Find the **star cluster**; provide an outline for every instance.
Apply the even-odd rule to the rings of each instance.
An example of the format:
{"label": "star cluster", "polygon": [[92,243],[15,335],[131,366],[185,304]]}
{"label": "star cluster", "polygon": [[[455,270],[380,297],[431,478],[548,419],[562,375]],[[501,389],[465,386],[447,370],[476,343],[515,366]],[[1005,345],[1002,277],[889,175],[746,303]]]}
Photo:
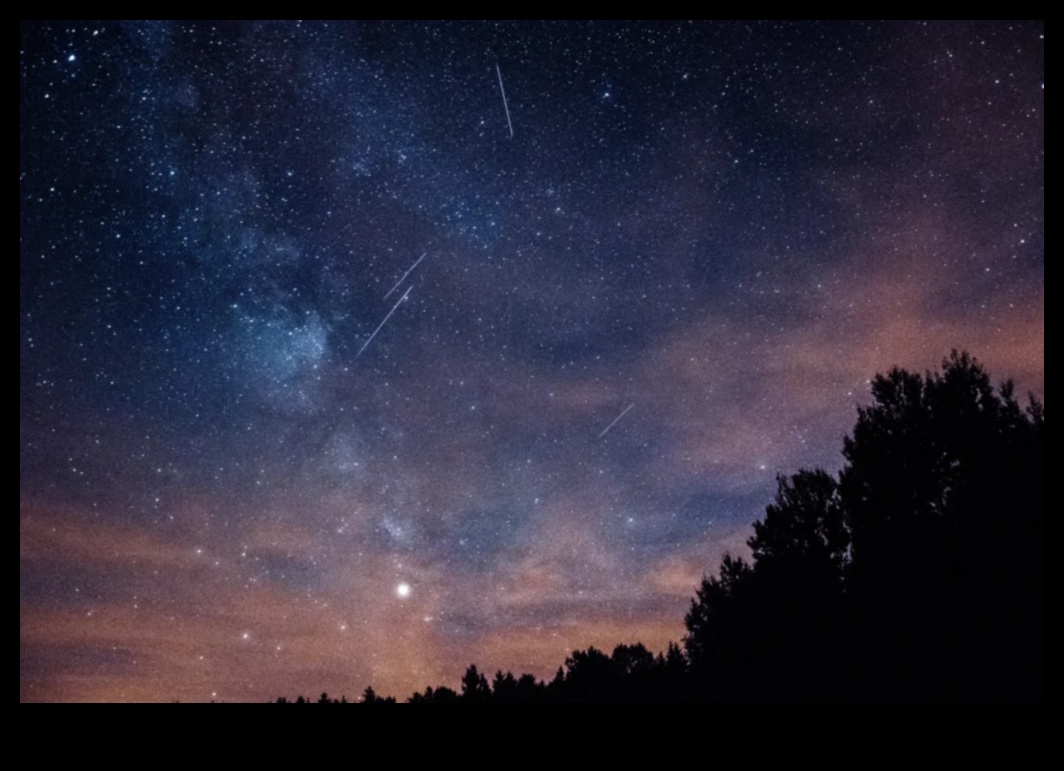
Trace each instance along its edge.
{"label": "star cluster", "polygon": [[1044,25],[1040,23],[22,23],[20,29],[20,699],[25,700],[265,700],[285,693],[360,693],[366,685],[402,697],[428,684],[454,685],[467,665],[550,676],[571,649],[640,641],[655,649],[683,635],[682,617],[699,580],[728,551],[739,553],[783,472],[840,465],[839,450],[873,374],[894,365],[933,368],[951,348],[968,348],[999,376],[1044,399]]}

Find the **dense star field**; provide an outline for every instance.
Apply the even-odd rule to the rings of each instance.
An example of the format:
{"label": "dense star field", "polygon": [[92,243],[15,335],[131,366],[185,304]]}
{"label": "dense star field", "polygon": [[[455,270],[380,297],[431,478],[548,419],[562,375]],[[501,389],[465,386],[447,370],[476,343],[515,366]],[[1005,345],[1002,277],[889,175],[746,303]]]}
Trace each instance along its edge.
{"label": "dense star field", "polygon": [[823,24],[669,23],[22,23],[20,27],[20,700],[266,700],[282,694],[359,694],[367,685],[402,698],[427,685],[456,685],[467,665],[550,676],[573,649],[641,641],[654,651],[683,636],[683,617],[697,586],[727,550],[739,554],[776,488],[776,474],[841,464],[840,448],[876,371],[934,368],[953,347],[971,350],[992,374],[1044,399],[1044,25],[1040,23]]}

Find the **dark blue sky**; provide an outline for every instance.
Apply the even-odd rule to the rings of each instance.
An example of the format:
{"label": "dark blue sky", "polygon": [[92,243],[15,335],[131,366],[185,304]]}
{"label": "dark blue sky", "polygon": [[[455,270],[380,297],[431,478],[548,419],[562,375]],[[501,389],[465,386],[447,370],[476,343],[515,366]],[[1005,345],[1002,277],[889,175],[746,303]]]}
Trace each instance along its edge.
{"label": "dark blue sky", "polygon": [[833,469],[872,375],[895,365],[933,369],[952,348],[968,348],[992,373],[1044,398],[1044,23],[22,23],[20,30],[20,699],[265,699],[285,693],[411,692],[428,684],[455,684],[467,664],[551,675],[571,649],[641,640],[654,649],[682,636],[682,616],[699,580],[726,550],[740,551],[782,474],[817,465]]}

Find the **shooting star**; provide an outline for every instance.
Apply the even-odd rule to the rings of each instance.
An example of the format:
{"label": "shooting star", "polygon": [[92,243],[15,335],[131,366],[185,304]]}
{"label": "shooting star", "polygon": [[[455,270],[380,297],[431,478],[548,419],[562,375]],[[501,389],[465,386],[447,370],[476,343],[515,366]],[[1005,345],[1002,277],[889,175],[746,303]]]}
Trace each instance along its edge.
{"label": "shooting star", "polygon": [[419,257],[412,266],[408,269],[391,289],[384,295],[383,299],[387,299],[402,283],[407,277],[427,255],[427,251]]}
{"label": "shooting star", "polygon": [[606,433],[610,431],[613,426],[630,410],[634,407],[634,403],[631,403],[599,434],[599,438],[602,438]]}
{"label": "shooting star", "polygon": [[501,73],[501,70],[497,62],[496,68],[503,102],[508,124],[511,139],[513,138],[514,132],[510,115]]}
{"label": "shooting star", "polygon": [[385,317],[378,327],[374,331],[365,342],[354,358],[357,358],[362,353],[388,320],[394,313],[402,302],[405,301],[410,292],[413,287],[408,287],[406,291]]}

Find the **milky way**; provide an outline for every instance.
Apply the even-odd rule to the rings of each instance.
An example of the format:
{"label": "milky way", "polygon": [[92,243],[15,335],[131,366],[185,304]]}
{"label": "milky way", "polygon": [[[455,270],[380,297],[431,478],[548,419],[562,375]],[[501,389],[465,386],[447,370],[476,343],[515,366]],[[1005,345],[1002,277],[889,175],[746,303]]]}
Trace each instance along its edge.
{"label": "milky way", "polygon": [[284,694],[359,694],[367,685],[402,698],[427,685],[456,685],[467,664],[549,677],[573,649],[639,641],[656,650],[683,636],[683,615],[698,583],[726,551],[739,553],[782,474],[817,465],[833,470],[873,374],[893,366],[933,369],[952,348],[968,348],[994,375],[1044,398],[1044,24],[22,23],[20,29],[20,699],[25,700],[264,700]]}

